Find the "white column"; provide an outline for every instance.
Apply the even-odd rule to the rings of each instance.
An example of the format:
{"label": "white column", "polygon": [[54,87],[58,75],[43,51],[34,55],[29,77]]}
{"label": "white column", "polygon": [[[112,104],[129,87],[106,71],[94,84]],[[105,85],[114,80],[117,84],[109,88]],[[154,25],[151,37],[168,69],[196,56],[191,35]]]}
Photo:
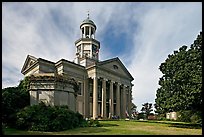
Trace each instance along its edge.
{"label": "white column", "polygon": [[95,39],[95,28],[93,28],[93,39]]}
{"label": "white column", "polygon": [[125,114],[126,110],[126,88],[124,84],[123,87],[122,93],[123,97],[123,103],[122,101],[123,106],[122,109],[123,107],[122,112],[122,117],[125,118],[126,118],[126,112]]}
{"label": "white column", "polygon": [[129,86],[128,91],[128,110],[129,116],[131,113],[131,106],[132,102],[131,97],[131,88]]}
{"label": "white column", "polygon": [[114,107],[113,102],[113,81],[110,81],[110,92],[109,105],[109,110],[110,114],[109,112],[109,118],[111,118],[113,114]]}
{"label": "white column", "polygon": [[91,26],[89,26],[89,38],[91,38]]}
{"label": "white column", "polygon": [[88,118],[90,114],[89,113],[89,92],[88,88],[89,84],[89,79],[87,78],[84,79],[84,85],[83,83],[84,88],[83,86],[84,90],[83,89],[84,93],[84,115],[85,119],[87,116]]}
{"label": "white column", "polygon": [[85,34],[86,30],[85,32],[86,28],[85,30],[86,27],[82,27],[84,28],[84,31],[83,38],[86,38]]}
{"label": "white column", "polygon": [[101,109],[102,109],[101,117],[104,119],[106,119],[106,115],[107,117],[106,112],[106,79],[103,79],[102,84],[102,105]]}
{"label": "white column", "polygon": [[120,112],[120,85],[118,82],[116,92],[116,115],[120,117],[121,117]]}
{"label": "white column", "polygon": [[86,38],[86,25],[84,28],[84,38]]}
{"label": "white column", "polygon": [[94,77],[93,82],[93,119],[97,119],[98,117],[98,81],[97,77]]}

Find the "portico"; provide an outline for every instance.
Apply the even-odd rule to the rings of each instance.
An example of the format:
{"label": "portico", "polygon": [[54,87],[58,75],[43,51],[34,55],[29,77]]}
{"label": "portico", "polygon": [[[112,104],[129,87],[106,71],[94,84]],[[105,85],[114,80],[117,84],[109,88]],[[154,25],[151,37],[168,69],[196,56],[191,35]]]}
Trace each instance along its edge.
{"label": "portico", "polygon": [[93,108],[90,115],[95,119],[101,118],[104,119],[109,119],[113,117],[111,116],[116,116],[120,118],[125,118],[126,116],[126,112],[130,114],[130,108],[131,96],[132,90],[131,83],[125,82],[119,75],[117,79],[116,78],[112,78],[109,76],[99,74],[95,73],[97,74],[93,74],[93,76],[90,76],[89,85],[92,85],[92,88],[89,89],[90,93],[92,93],[91,89],[93,89],[93,96],[89,96],[91,97],[93,101],[89,103],[93,104]]}

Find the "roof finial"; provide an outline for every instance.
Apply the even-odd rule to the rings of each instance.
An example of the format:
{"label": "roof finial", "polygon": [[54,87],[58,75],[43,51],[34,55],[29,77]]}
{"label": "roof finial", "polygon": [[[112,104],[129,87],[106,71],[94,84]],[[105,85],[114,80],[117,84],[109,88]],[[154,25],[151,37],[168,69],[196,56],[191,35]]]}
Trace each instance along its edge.
{"label": "roof finial", "polygon": [[89,19],[89,9],[87,12],[88,16],[87,14],[87,19]]}

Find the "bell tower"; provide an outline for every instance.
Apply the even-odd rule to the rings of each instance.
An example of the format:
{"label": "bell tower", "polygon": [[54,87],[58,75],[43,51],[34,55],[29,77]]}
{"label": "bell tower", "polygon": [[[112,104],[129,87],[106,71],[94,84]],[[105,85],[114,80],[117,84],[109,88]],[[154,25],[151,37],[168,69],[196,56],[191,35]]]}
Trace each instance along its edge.
{"label": "bell tower", "polygon": [[75,41],[76,51],[75,63],[79,64],[86,67],[98,61],[99,60],[99,56],[100,42],[95,39],[96,26],[92,20],[90,20],[89,13],[86,19],[82,22],[80,26],[81,34],[81,38]]}

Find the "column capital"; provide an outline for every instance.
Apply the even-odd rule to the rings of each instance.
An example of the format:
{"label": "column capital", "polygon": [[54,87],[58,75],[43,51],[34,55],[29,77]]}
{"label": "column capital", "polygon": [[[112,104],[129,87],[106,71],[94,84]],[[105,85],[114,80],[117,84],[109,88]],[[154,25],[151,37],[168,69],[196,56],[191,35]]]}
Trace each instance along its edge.
{"label": "column capital", "polygon": [[89,78],[94,79],[100,79],[100,77],[96,75],[92,75],[94,76],[89,76]]}
{"label": "column capital", "polygon": [[125,85],[124,83],[124,87],[127,88],[128,88],[128,85]]}
{"label": "column capital", "polygon": [[124,88],[125,88],[125,84],[120,83],[122,84],[120,85]]}
{"label": "column capital", "polygon": [[108,81],[108,79],[106,78],[102,78],[104,81]]}
{"label": "column capital", "polygon": [[110,83],[115,83],[115,81],[111,80],[110,79]]}

